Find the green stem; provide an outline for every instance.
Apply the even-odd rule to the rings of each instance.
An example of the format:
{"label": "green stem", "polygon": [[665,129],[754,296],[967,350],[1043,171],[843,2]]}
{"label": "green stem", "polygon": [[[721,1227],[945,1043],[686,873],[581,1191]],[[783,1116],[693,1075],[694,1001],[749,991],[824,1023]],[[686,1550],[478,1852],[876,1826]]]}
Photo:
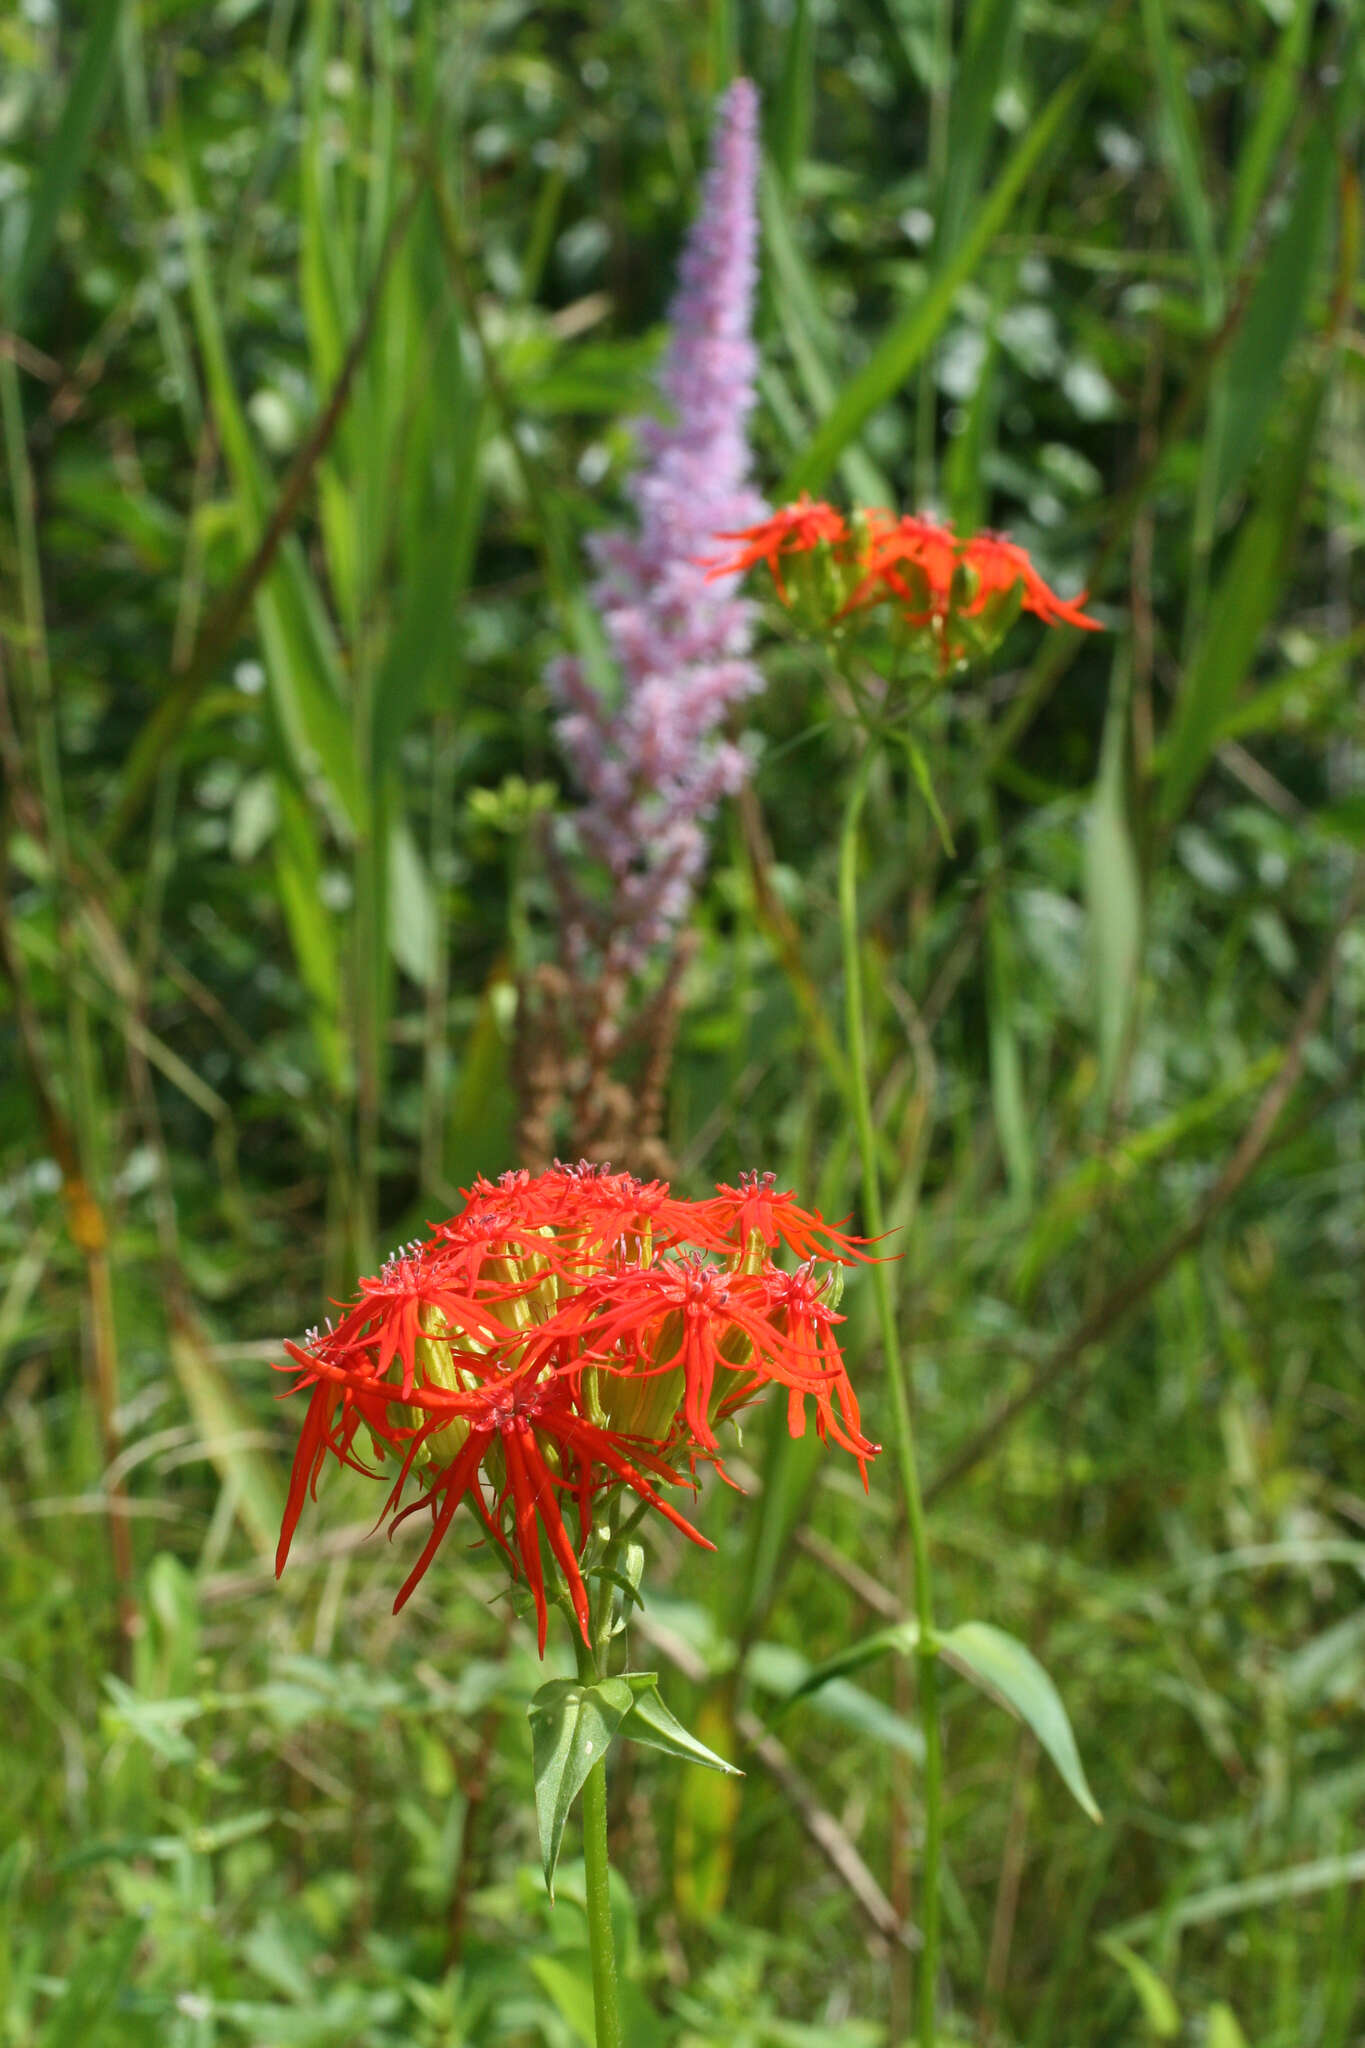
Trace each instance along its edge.
{"label": "green stem", "polygon": [[[591,1770],[583,1786],[581,1811],[585,1877],[585,1899],[593,1984],[596,2048],[621,2048],[623,2037],[619,2007],[619,1977],[610,1904],[606,1779],[606,1758],[604,1754]],[[579,1677],[589,1684],[606,1677],[613,1611],[612,1581],[602,1578],[592,1622],[592,1647],[576,1637]],[[612,1567],[624,1536],[616,1523],[619,1507],[615,1499],[610,1510],[613,1533],[602,1562]]]}
{"label": "green stem", "polygon": [[618,1975],[610,1906],[605,1756],[591,1769],[582,1791],[582,1823],[585,1869],[585,1891],[589,1946],[591,1958],[597,2048],[620,2048],[623,2039],[618,2000]]}
{"label": "green stem", "polygon": [[[935,1990],[939,1936],[939,1870],[942,1827],[942,1762],[935,1633],[927,1530],[915,1453],[913,1423],[906,1372],[899,1341],[888,1263],[881,1261],[870,1265],[891,1398],[895,1454],[912,1548],[918,1640],[916,1656],[920,1706],[925,1738],[925,1830],[922,1919],[923,1942],[918,1977],[918,2039],[922,2048],[932,2048],[935,2040]],[[839,891],[849,1063],[862,1173],[863,1208],[867,1233],[877,1238],[885,1228],[873,1119],[864,1016],[857,891],[859,827],[876,749],[869,745],[857,766],[846,805],[840,838]]]}

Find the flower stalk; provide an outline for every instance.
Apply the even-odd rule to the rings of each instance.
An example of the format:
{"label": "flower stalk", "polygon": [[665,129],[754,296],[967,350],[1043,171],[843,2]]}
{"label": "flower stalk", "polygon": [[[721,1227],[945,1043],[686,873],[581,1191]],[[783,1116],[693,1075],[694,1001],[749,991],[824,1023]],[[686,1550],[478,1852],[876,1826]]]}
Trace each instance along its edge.
{"label": "flower stalk", "polygon": [[[606,1757],[603,1753],[588,1774],[582,1793],[581,1819],[585,1875],[585,1906],[592,1973],[596,2048],[620,2048],[624,2038],[620,2014],[619,1972],[610,1902],[610,1868],[606,1781]],[[585,1683],[595,1683],[607,1676],[614,1604],[612,1575],[629,1532],[618,1522],[618,1501],[609,1510],[612,1532],[603,1556],[591,1642],[575,1637],[579,1677]]]}
{"label": "flower stalk", "polygon": [[[911,1543],[918,1636],[915,1662],[925,1742],[924,1806],[925,1822],[921,1918],[923,1938],[918,1977],[918,2038],[922,2048],[935,2048],[935,1992],[939,1938],[939,1873],[942,1833],[942,1749],[929,1542],[917,1464],[908,1377],[901,1349],[890,1277],[885,1263],[871,1267],[891,1403],[894,1454]],[[884,1212],[874,1130],[863,1002],[857,885],[860,822],[877,748],[868,744],[856,768],[846,804],[840,838],[839,899],[845,990],[846,1031],[861,1168],[864,1225],[871,1238],[884,1232]]]}

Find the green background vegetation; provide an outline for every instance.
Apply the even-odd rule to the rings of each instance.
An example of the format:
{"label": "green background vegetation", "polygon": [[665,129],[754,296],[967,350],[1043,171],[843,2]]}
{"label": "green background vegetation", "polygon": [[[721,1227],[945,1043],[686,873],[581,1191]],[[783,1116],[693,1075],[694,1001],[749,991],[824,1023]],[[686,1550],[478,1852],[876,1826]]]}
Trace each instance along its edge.
{"label": "green background vegetation", "polygon": [[[549,908],[526,818],[558,786],[542,669],[573,625],[586,531],[614,517],[717,86],[741,63],[765,92],[760,478],[1007,527],[1068,590],[1088,582],[1105,637],[1015,629],[997,672],[954,690],[922,734],[955,838],[945,855],[910,777],[880,769],[869,798],[862,906],[877,1112],[930,1488],[940,1616],[1009,1627],[1057,1677],[1105,1820],[1086,1821],[1030,1738],[957,1679],[948,1682],[945,2041],[1341,2048],[1365,2038],[1363,1151],[1359,617],[1365,508],[1355,9],[1295,0],[810,0],[724,5],[25,0],[0,19],[0,650],[6,882],[0,937],[0,1696],[0,2039],[27,2045],[580,2043],[590,2010],[572,1861],[551,1911],[537,1876],[524,1700],[542,1673],[487,1561],[450,1545],[396,1624],[397,1547],[362,1542],[374,1493],[336,1474],[278,1591],[269,1570],[292,1434],[268,1361],[382,1252],[513,1157],[509,977],[544,944]],[[901,2036],[918,1737],[908,1670],[886,1660],[783,1710],[806,1667],[909,1607],[890,1474],[857,1479],[757,1414],[735,1462],[750,1496],[708,1495],[717,1560],[657,1545],[643,1646],[688,1725],[745,1764],[743,1787],[629,1752],[615,1771],[612,1830],[634,1970],[632,2044],[870,2047]],[[833,678],[774,620],[753,801],[720,820],[672,1090],[669,1135],[685,1192],[767,1165],[835,1217],[853,1210],[858,1176],[841,1074],[834,837],[853,750]],[[886,1431],[869,1289],[850,1286],[848,1338],[874,1432]]]}

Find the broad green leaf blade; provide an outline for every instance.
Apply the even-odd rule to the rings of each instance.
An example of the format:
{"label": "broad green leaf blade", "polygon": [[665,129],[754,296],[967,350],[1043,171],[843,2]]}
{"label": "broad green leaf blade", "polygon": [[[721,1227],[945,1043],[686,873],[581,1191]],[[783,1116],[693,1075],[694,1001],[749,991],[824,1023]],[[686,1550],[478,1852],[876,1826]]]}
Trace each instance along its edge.
{"label": "broad green leaf blade", "polygon": [[1028,1649],[1009,1634],[988,1623],[968,1621],[938,1637],[937,1652],[950,1665],[994,1697],[1024,1721],[1053,1760],[1067,1786],[1088,1816],[1098,1824],[1102,1816],[1088,1785],[1064,1705],[1051,1678]]}
{"label": "broad green leaf blade", "polygon": [[1141,947],[1143,905],[1140,870],[1128,820],[1124,783],[1124,739],[1127,723],[1127,691],[1118,675],[1109,703],[1102,746],[1100,771],[1091,807],[1086,845],[1086,884],[1099,1058],[1099,1096],[1105,1106],[1111,1098],[1133,1008]]}
{"label": "broad green leaf blade", "polygon": [[1160,2039],[1172,2039],[1179,2035],[1181,2025],[1179,2011],[1173,1996],[1165,1983],[1145,1960],[1119,1940],[1109,1936],[1100,1943],[1102,1950],[1125,1971],[1142,2007],[1145,2020],[1153,2033]]}
{"label": "broad green leaf blade", "polygon": [[623,1676],[633,1695],[632,1706],[620,1729],[621,1736],[680,1759],[727,1775],[744,1776],[736,1766],[710,1749],[684,1728],[663,1702],[658,1690],[657,1673],[628,1673]]}
{"label": "broad green leaf blade", "polygon": [[567,1816],[591,1769],[601,1761],[635,1700],[629,1684],[616,1677],[589,1685],[576,1680],[554,1680],[539,1688],[528,1708],[532,1736],[536,1810],[547,1891],[554,1897],[554,1875]]}
{"label": "broad green leaf blade", "polygon": [[793,500],[801,490],[822,486],[841,454],[876,409],[898,393],[946,324],[959,288],[972,275],[1028,185],[1037,177],[1048,152],[1091,88],[1105,41],[1097,38],[1087,59],[1065,80],[1028,128],[957,246],[925,291],[890,328],[862,367],[848,382],[806,449],[784,477],[776,495],[779,501]]}
{"label": "broad green leaf blade", "polygon": [[56,128],[46,148],[32,190],[22,241],[6,266],[0,323],[21,331],[28,292],[46,262],[53,242],[60,214],[74,188],[92,144],[115,69],[114,49],[125,0],[100,0],[91,13],[89,29]]}

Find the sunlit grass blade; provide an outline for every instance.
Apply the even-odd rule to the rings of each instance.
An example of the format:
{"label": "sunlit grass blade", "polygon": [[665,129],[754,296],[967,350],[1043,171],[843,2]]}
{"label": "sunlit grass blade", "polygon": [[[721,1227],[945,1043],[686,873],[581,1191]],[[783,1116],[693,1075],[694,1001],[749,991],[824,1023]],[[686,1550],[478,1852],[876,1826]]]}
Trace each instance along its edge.
{"label": "sunlit grass blade", "polygon": [[932,278],[926,291],[889,327],[864,364],[847,383],[805,449],[782,480],[778,495],[784,500],[794,499],[801,489],[817,489],[872,414],[899,391],[946,324],[959,288],[974,273],[993,241],[1009,221],[1020,198],[1092,87],[1105,45],[1100,35],[1087,58],[1058,88],[1026,130],[956,248]]}

